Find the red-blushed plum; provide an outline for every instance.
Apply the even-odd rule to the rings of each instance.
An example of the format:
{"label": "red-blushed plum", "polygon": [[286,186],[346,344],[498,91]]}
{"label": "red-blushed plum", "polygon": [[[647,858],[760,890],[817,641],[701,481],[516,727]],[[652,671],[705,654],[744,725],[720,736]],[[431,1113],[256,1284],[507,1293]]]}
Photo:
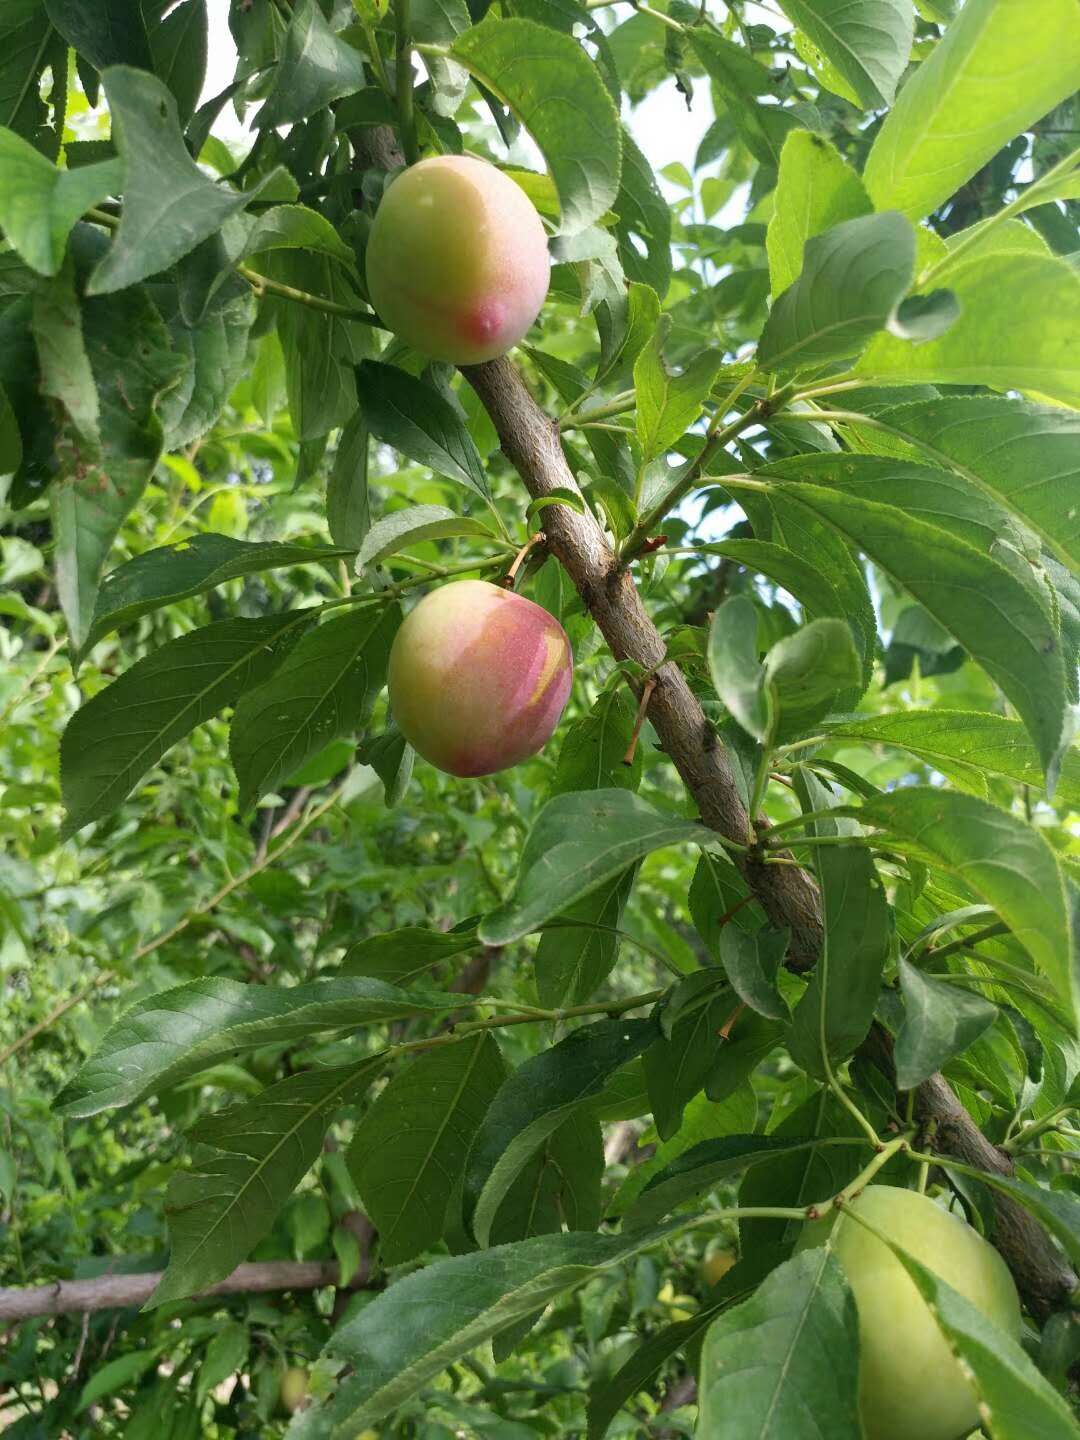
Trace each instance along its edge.
{"label": "red-blushed plum", "polygon": [[846,1274],[858,1308],[860,1345],[860,1410],[867,1440],[961,1440],[979,1423],[976,1396],[915,1285],[889,1247],[845,1212],[856,1212],[966,1298],[997,1327],[1018,1340],[1020,1331],[1020,1306],[1015,1286],[1001,1256],[973,1228],[926,1196],[910,1190],[872,1184],[851,1201],[840,1214],[806,1226],[796,1248],[822,1244],[831,1231],[833,1248]]}
{"label": "red-blushed plum", "polygon": [[552,735],[568,699],[572,681],[572,654],[564,629],[547,611],[523,597],[481,580],[467,580],[448,584],[428,594],[408,615],[395,637],[389,663],[389,696],[394,719],[419,754],[443,771],[461,777],[476,777],[507,769],[539,751]]}
{"label": "red-blushed plum", "polygon": [[550,280],[546,235],[536,210],[521,188],[489,162],[468,156],[441,156],[423,160],[399,174],[383,195],[372,226],[366,251],[366,276],[371,301],[386,326],[420,353],[458,364],[475,364],[504,354],[525,335],[542,306]]}

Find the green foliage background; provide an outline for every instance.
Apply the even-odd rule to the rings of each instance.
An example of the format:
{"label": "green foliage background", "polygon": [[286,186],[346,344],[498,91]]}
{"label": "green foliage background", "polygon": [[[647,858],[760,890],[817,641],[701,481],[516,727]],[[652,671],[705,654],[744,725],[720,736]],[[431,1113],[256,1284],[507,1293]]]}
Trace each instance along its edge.
{"label": "green foliage background", "polygon": [[[0,1274],[6,1287],[166,1268],[153,1308],[23,1321],[0,1343],[0,1422],[13,1437],[284,1434],[277,1387],[285,1364],[313,1365],[318,1402],[293,1421],[290,1435],[526,1435],[769,1434],[763,1403],[697,1366],[705,1332],[772,1366],[778,1297],[797,1295],[821,1331],[843,1275],[790,1258],[797,1208],[826,1199],[876,1160],[866,1132],[909,1133],[919,1088],[940,1070],[975,1125],[1017,1164],[996,1192],[959,1164],[928,1180],[992,1238],[1002,1185],[1045,1227],[1062,1273],[1079,1258],[1075,916],[1080,769],[1070,735],[1080,629],[1077,11],[1075,0],[785,0],[765,24],[730,6],[397,0],[233,0],[237,80],[205,106],[206,0],[8,0],[0,28]],[[650,722],[625,765],[644,670],[613,657],[557,558],[535,549],[518,584],[566,625],[577,662],[571,706],[547,751],[509,773],[460,783],[415,760],[386,713],[385,654],[402,605],[460,573],[497,578],[551,512],[531,502],[473,388],[377,329],[363,293],[363,242],[387,176],[387,137],[409,153],[471,151],[510,168],[552,231],[552,292],[514,363],[560,434],[577,485],[560,504],[596,516],[729,753],[744,806],[784,834],[742,840],[817,877],[825,899],[825,949],[812,978],[781,965],[789,943],[750,896],[739,839],[709,832]],[[1014,1412],[1069,1436],[1076,1327],[1067,1292],[1028,1307],[1022,1348],[983,1333],[921,1272],[991,1408],[990,1438],[1020,1436]],[[618,112],[671,84],[716,114],[696,156],[666,170],[670,205]],[[808,1365],[777,1367],[766,1388],[790,1439],[857,1434]],[[247,1259],[332,1261],[339,1285],[283,1294],[188,1298]],[[257,114],[255,145],[241,156],[214,130],[227,104]],[[740,1266],[710,1290],[700,1257],[736,1248]],[[882,1178],[916,1186],[927,1174],[894,1146]],[[545,174],[522,164],[521,127],[540,148]]]}

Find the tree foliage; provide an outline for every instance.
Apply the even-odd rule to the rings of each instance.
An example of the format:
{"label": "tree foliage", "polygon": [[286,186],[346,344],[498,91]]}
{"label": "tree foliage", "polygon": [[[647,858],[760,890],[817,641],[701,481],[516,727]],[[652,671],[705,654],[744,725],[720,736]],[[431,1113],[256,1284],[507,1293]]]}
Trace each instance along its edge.
{"label": "tree foliage", "polygon": [[[874,1177],[931,1191],[1002,1248],[1026,1308],[1022,1348],[917,1260],[896,1251],[976,1387],[988,1440],[1073,1435],[1078,1257],[1080,760],[1072,743],[1080,651],[1079,13],[1074,0],[781,0],[778,6],[511,0],[230,0],[236,78],[207,100],[208,0],[9,0],[0,19],[0,1062],[0,1272],[9,1288],[161,1270],[147,1307],[23,1319],[0,1346],[0,1422],[12,1436],[357,1436],[698,1434],[708,1440],[860,1440],[855,1300],[831,1247],[794,1253],[801,1221]],[[413,352],[381,328],[364,288],[364,245],[382,192],[407,158],[467,152],[499,164],[535,204],[549,235],[552,286],[539,320],[514,356],[463,372]],[[561,728],[543,753],[498,776],[454,781],[416,759],[385,701],[387,655],[403,613],[433,585],[507,575],[568,630],[576,682]],[[695,154],[654,176],[634,106],[672,86],[711,121]],[[334,1286],[202,1297],[246,1261],[331,1262]],[[282,1372],[312,1366],[311,1397],[290,1422],[278,1405]],[[718,1249],[740,1258],[712,1287],[699,1262]]]}

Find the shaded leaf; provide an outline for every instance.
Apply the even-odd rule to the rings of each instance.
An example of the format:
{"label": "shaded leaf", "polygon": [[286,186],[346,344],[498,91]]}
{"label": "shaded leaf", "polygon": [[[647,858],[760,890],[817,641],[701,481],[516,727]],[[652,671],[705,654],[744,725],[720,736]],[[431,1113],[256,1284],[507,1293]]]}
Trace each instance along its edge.
{"label": "shaded leaf", "polygon": [[72,47],[99,71],[114,65],[129,65],[152,71],[153,65],[141,6],[133,0],[45,0],[44,7],[52,22]]}
{"label": "shaded leaf", "polygon": [[631,866],[582,898],[559,917],[557,923],[544,930],[533,961],[538,997],[541,1005],[552,1009],[586,1002],[595,994],[614,967],[618,957],[620,937],[617,933],[636,874],[635,867]]}
{"label": "shaded leaf", "polygon": [[871,211],[872,205],[859,177],[830,142],[819,135],[795,129],[786,138],[781,155],[773,215],[768,226],[766,244],[768,254],[772,294],[778,295],[792,284],[803,270],[805,241],[842,221],[854,219]]}
{"label": "shaded leaf", "polygon": [[347,950],[339,966],[341,975],[365,975],[396,985],[406,985],[445,960],[468,953],[478,948],[475,926],[466,925],[446,933],[411,926],[383,934],[370,936],[358,942]]}
{"label": "shaded leaf", "polygon": [[901,1090],[911,1090],[944,1066],[947,1061],[967,1049],[996,1019],[998,1011],[996,1006],[981,996],[924,974],[902,958],[899,963],[899,974],[904,1003],[904,1021],[896,1037],[895,1054],[897,1087]]}
{"label": "shaded leaf", "polygon": [[364,89],[368,81],[361,53],[332,32],[316,0],[300,0],[292,12],[281,57],[274,70],[273,82],[266,103],[259,112],[257,124],[263,129],[300,122],[337,99]]}
{"label": "shaded leaf", "polygon": [[642,1191],[626,1217],[629,1225],[648,1225],[686,1202],[703,1197],[717,1184],[756,1164],[781,1154],[814,1150],[820,1142],[812,1138],[747,1135],[730,1135],[693,1145],[652,1178]]}
{"label": "shaded leaf", "polygon": [[396,367],[375,361],[365,361],[356,371],[357,395],[371,433],[407,457],[465,486],[486,501],[491,499],[487,480],[479,454],[462,418],[446,398],[433,388]]}
{"label": "shaded leaf", "polygon": [[463,535],[481,535],[490,539],[495,538],[489,527],[480,521],[438,505],[414,505],[382,516],[368,531],[356,559],[356,568],[358,573],[414,545],[430,540]]}
{"label": "shaded leaf", "polygon": [[785,956],[790,938],[789,932],[767,928],[751,932],[731,923],[721,929],[719,949],[721,962],[734,989],[742,1001],[760,1014],[778,1020],[789,1019],[788,1006],[777,986],[776,977]]}

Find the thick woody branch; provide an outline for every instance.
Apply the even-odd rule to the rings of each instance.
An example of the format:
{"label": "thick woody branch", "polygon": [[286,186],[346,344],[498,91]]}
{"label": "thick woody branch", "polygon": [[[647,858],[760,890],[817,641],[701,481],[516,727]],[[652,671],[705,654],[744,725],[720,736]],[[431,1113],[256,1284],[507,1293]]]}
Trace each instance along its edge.
{"label": "thick woody branch", "polygon": [[[147,1301],[161,1280],[163,1271],[104,1276],[86,1280],[64,1281],[32,1288],[0,1288],[0,1323],[22,1321],[30,1318],[140,1306]],[[293,1262],[273,1261],[242,1264],[223,1280],[199,1293],[194,1299],[233,1294],[251,1294],[290,1290],[310,1290],[338,1284],[339,1265],[332,1261]]]}
{"label": "thick woody branch", "polygon": [[[665,660],[665,647],[640,598],[631,572],[620,568],[598,523],[587,507],[581,514],[563,505],[551,505],[543,513],[548,546],[568,572],[616,658],[634,660],[656,681],[646,710],[662,744],[698,805],[701,818],[710,828],[743,846],[754,840],[748,816],[739,794],[729,758],[678,666]],[[518,470],[532,498],[578,488],[562,449],[557,427],[537,406],[511,362],[505,358],[462,370],[492,418],[504,452]],[[802,869],[746,863],[743,874],[768,915],[779,927],[791,929],[791,961],[801,969],[811,965],[819,954],[822,931],[816,888]]]}

